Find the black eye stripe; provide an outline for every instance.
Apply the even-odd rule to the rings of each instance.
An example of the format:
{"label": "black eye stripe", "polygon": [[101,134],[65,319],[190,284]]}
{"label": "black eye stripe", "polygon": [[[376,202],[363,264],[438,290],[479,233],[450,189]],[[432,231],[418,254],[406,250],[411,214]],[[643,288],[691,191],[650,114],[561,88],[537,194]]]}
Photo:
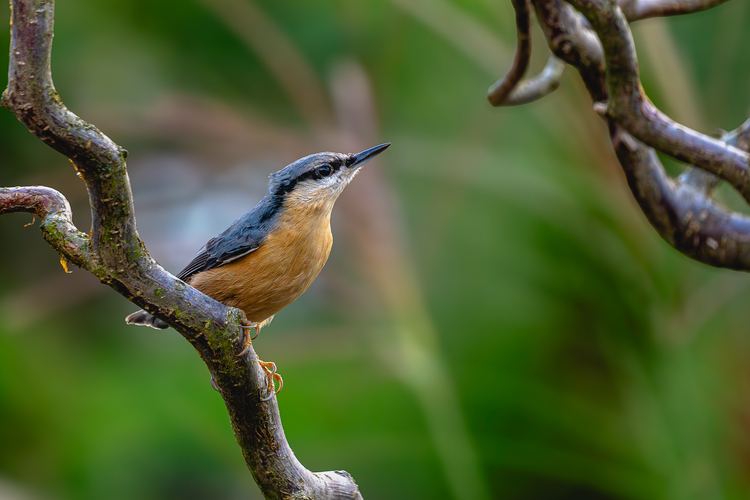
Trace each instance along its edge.
{"label": "black eye stripe", "polygon": [[343,163],[339,160],[335,160],[328,163],[317,166],[317,167],[304,173],[297,178],[297,181],[300,182],[310,179],[319,180],[323,178],[331,175],[338,170],[339,170]]}
{"label": "black eye stripe", "polygon": [[326,163],[317,165],[316,167],[306,171],[295,178],[284,181],[279,184],[275,191],[275,196],[282,196],[293,191],[298,183],[304,182],[308,180],[319,180],[332,175],[341,168],[344,164],[340,159],[336,158]]}

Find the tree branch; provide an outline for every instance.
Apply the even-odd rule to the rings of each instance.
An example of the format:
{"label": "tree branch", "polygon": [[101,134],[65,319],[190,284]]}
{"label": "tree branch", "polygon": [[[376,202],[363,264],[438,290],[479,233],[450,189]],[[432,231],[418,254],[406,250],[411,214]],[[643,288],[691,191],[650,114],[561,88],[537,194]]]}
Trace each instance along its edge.
{"label": "tree branch", "polygon": [[556,57],[552,56],[539,74],[522,82],[522,78],[526,71],[529,63],[531,51],[530,20],[530,11],[529,0],[512,0],[516,14],[517,36],[517,51],[511,68],[504,78],[500,79],[488,89],[488,99],[491,105],[495,107],[520,105],[532,102],[548,95],[558,88],[566,65]]}
{"label": "tree branch", "polygon": [[712,8],[728,1],[729,0],[619,0],[618,4],[622,10],[628,21],[632,22],[648,18],[670,16],[694,13]]}
{"label": "tree branch", "polygon": [[580,10],[590,23],[603,45],[607,69],[606,73],[609,92],[607,115],[619,123],[632,135],[646,144],[681,161],[699,167],[724,179],[734,186],[746,200],[750,202],[750,154],[675,122],[663,113],[647,98],[641,85],[634,42],[626,19],[614,0],[570,0],[571,4]]}
{"label": "tree branch", "polygon": [[[521,105],[533,102],[547,96],[559,88],[566,64],[556,57],[551,55],[542,71],[534,77],[520,81],[505,98],[503,101],[491,102],[492,106],[512,106]],[[490,95],[492,92],[493,86],[490,90]]]}
{"label": "tree branch", "polygon": [[[689,167],[678,177],[679,181],[688,184],[697,189],[699,189],[706,194],[710,194],[716,185],[721,182],[721,179],[714,175],[701,169]],[[744,151],[750,151],[750,119],[748,119],[738,128],[722,135],[721,140],[729,145],[737,147]]]}
{"label": "tree branch", "polygon": [[0,215],[8,213],[24,212],[31,213],[41,218],[41,228],[44,239],[65,258],[80,267],[85,267],[90,261],[90,239],[88,235],[79,231],[72,222],[72,213],[67,199],[56,190],[44,187],[35,186],[30,187],[0,188]]}
{"label": "tree branch", "polygon": [[530,16],[529,0],[511,0],[515,11],[515,17],[517,29],[517,49],[511,69],[506,76],[491,86],[488,92],[488,99],[492,106],[501,106],[505,102],[509,95],[520,81],[527,69],[531,55]]}
{"label": "tree branch", "polygon": [[225,402],[236,438],[248,467],[266,498],[361,499],[354,480],[344,471],[312,473],[300,464],[286,441],[275,399],[261,401],[267,392],[267,380],[252,347],[242,359],[236,355],[242,348],[241,311],[226,306],[201,293],[168,273],[151,258],[137,234],[132,196],[125,162],[127,153],[96,128],[67,109],[55,91],[50,72],[50,57],[54,17],[54,0],[12,0],[11,52],[8,89],[3,93],[2,103],[41,140],[70,159],[86,184],[93,215],[91,238],[73,226],[68,201],[58,191],[42,187],[0,188],[0,214],[23,211],[41,216],[43,235],[53,248],[80,267],[89,270],[103,282],[136,304],[160,316],[194,346],[207,366]]}
{"label": "tree branch", "polygon": [[534,0],[535,10],[542,29],[547,39],[550,50],[559,58],[577,69],[594,101],[606,100],[607,90],[603,49],[595,33],[590,29],[588,21],[578,12],[569,5],[561,0]]}
{"label": "tree branch", "polygon": [[637,141],[619,125],[610,120],[610,128],[612,143],[634,196],[651,224],[663,238],[683,254],[706,264],[739,270],[750,270],[750,217],[726,209],[710,197],[706,187],[707,177],[682,176],[676,180],[671,179],[666,173],[654,150]]}
{"label": "tree branch", "polygon": [[[744,187],[744,168],[738,168],[728,175],[719,168],[707,169],[689,167],[675,180],[668,176],[654,150],[636,138],[646,137],[662,151],[705,168],[706,164],[728,155],[731,167],[746,167],[738,158],[744,160],[750,147],[750,119],[734,131],[724,134],[720,140],[709,138],[669,120],[648,101],[640,85],[637,62],[631,34],[623,15],[613,0],[570,0],[582,9],[587,18],[561,0],[533,0],[539,22],[547,38],[550,48],[557,56],[578,69],[595,103],[594,109],[608,122],[612,142],[633,194],[650,223],[668,243],[687,256],[713,266],[744,270],[750,270],[750,217],[726,209],[710,197],[711,192],[721,179],[715,174],[734,180],[735,187]],[[702,146],[710,151],[701,151]]]}

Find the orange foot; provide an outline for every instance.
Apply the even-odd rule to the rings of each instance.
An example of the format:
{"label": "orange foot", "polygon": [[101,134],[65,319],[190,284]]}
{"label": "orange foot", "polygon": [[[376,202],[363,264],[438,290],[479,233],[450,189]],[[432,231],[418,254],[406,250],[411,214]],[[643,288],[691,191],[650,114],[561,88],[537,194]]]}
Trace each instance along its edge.
{"label": "orange foot", "polygon": [[[262,323],[252,322],[249,321],[245,318],[243,318],[241,328],[243,329],[245,338],[243,350],[236,356],[241,357],[246,354],[252,344],[252,340],[258,337],[261,329]],[[255,332],[256,332],[254,336],[250,337],[250,333],[254,328]]]}
{"label": "orange foot", "polygon": [[[261,401],[266,401],[270,400],[273,396],[277,394],[282,390],[283,386],[283,379],[280,374],[277,373],[277,368],[274,362],[267,362],[261,361],[258,357],[258,361],[260,365],[265,371],[267,375],[268,381],[268,390],[270,393],[268,397],[261,399]],[[279,388],[277,392],[275,385],[275,382],[279,382]]]}

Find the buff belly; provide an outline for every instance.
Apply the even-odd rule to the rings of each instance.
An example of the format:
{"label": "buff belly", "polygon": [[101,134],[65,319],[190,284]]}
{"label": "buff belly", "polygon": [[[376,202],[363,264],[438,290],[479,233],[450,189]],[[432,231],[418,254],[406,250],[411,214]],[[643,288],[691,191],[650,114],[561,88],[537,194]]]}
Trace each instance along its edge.
{"label": "buff belly", "polygon": [[281,221],[278,229],[271,234],[257,250],[240,260],[198,274],[192,277],[190,284],[202,292],[223,303],[243,310],[250,321],[262,323],[298,298],[313,282],[327,261],[332,245],[329,219],[325,216],[325,220],[315,221],[326,226],[314,224],[295,225],[294,221]]}

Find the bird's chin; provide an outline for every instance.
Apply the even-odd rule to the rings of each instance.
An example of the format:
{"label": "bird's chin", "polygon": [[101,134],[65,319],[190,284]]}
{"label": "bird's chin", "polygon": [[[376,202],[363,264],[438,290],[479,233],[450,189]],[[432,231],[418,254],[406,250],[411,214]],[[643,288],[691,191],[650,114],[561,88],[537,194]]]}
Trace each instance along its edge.
{"label": "bird's chin", "polygon": [[362,169],[360,165],[348,170],[342,178],[343,181],[340,188],[342,190],[359,174]]}

